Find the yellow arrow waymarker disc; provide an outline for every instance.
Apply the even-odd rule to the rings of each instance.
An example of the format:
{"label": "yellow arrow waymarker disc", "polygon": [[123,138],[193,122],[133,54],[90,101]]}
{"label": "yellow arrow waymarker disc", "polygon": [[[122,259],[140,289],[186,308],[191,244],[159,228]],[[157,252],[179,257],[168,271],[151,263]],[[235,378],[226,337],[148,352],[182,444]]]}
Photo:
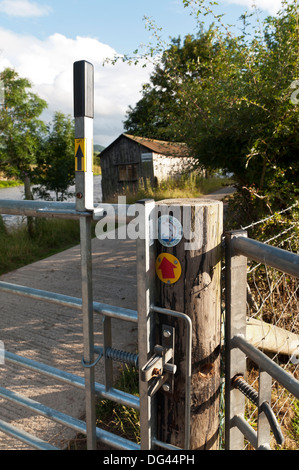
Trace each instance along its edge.
{"label": "yellow arrow waymarker disc", "polygon": [[164,283],[169,284],[173,284],[179,280],[182,272],[181,265],[178,259],[172,255],[167,253],[162,253],[157,257],[155,266],[156,268],[156,272],[160,280]]}

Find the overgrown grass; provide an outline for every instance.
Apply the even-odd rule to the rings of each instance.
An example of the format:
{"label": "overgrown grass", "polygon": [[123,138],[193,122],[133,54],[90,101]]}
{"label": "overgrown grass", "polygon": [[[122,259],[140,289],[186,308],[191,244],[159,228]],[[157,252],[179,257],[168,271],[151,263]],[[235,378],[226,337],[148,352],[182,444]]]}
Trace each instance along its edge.
{"label": "overgrown grass", "polygon": [[[294,399],[294,400],[290,405],[289,392],[285,389],[276,381],[272,387],[272,398],[271,402],[273,411],[278,421],[285,440],[284,445],[278,446],[271,431],[270,445],[273,450],[299,450],[299,400]],[[251,426],[257,431],[258,409],[246,398],[245,416]],[[258,381],[259,371],[252,363],[252,368],[248,371],[247,380],[258,392]],[[246,450],[254,450],[251,444],[247,443]]]}
{"label": "overgrown grass", "polygon": [[7,231],[1,218],[0,220],[0,274],[4,274],[47,257],[76,245],[80,243],[80,234],[79,221],[55,219],[36,219],[33,236],[29,235],[26,224],[19,226]]}
{"label": "overgrown grass", "polygon": [[15,187],[23,185],[23,183],[22,181],[14,180],[0,180],[0,189],[6,188]]}
{"label": "overgrown grass", "polygon": [[[99,399],[96,405],[96,423],[97,427],[122,437],[136,443],[140,443],[140,423],[139,412],[132,408],[127,407],[118,403],[113,402],[109,400],[101,400]],[[119,390],[124,391],[130,394],[137,396],[139,395],[139,376],[137,368],[125,366],[120,371],[119,376],[116,381],[114,387]],[[83,434],[78,434],[75,439],[69,442],[67,446],[68,450],[86,450],[86,438]],[[97,448],[99,450],[107,450],[108,446],[98,443]]]}
{"label": "overgrown grass", "polygon": [[[140,427],[139,412],[132,408],[129,408],[123,405],[107,400],[103,400],[98,402],[96,410],[97,418],[97,426],[124,437],[134,442],[140,443]],[[138,396],[139,392],[138,370],[134,368],[131,368],[126,365],[121,371],[120,375],[115,384],[115,388],[126,392],[133,395]]]}
{"label": "overgrown grass", "polygon": [[93,165],[93,170],[94,176],[102,175],[101,174],[101,166],[96,164]]}
{"label": "overgrown grass", "polygon": [[[183,175],[180,179],[169,179],[160,183],[155,187],[151,186],[148,181],[139,180],[138,187],[136,190],[129,187],[123,187],[123,193],[127,199],[127,204],[132,204],[138,200],[149,198],[156,200],[190,198],[197,198],[215,191],[234,183],[232,179],[216,177],[205,178],[197,173],[193,172],[193,173]],[[114,203],[118,197],[116,195]]]}
{"label": "overgrown grass", "polygon": [[298,444],[299,440],[299,400],[296,400],[294,403],[293,412],[294,410],[294,416],[292,420],[292,430],[293,438]]}

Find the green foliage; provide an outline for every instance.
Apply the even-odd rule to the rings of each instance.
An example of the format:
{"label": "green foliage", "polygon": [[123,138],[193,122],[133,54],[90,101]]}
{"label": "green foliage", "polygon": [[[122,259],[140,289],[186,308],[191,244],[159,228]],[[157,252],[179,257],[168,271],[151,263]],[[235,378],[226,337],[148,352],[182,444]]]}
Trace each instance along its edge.
{"label": "green foliage", "polygon": [[26,177],[30,178],[32,167],[35,163],[36,153],[39,146],[40,138],[45,129],[44,123],[39,118],[42,112],[47,106],[46,102],[31,92],[31,83],[26,79],[20,77],[14,70],[7,68],[0,75],[0,80],[4,83],[5,97],[4,107],[0,108],[0,169],[7,177],[16,177],[24,182]]}
{"label": "green foliage", "polygon": [[213,41],[214,33],[212,29],[204,33],[202,27],[196,36],[191,35],[187,35],[182,43],[181,37],[171,39],[170,49],[165,50],[159,63],[156,64],[154,71],[150,78],[151,83],[143,85],[143,98],[136,104],[135,108],[129,107],[124,123],[125,129],[128,133],[145,137],[163,140],[178,141],[182,141],[182,135],[177,125],[178,120],[182,113],[182,106],[185,106],[185,93],[182,87],[182,76],[185,84],[194,85],[199,78],[207,73],[206,62],[211,60],[215,53],[217,46],[213,46]]}
{"label": "green foliage", "polygon": [[294,438],[298,443],[299,439],[299,402],[297,399],[294,404],[294,416],[292,424],[293,426],[293,430]]}
{"label": "green foliage", "polygon": [[[6,68],[0,75],[0,79],[4,85],[4,105],[0,109],[0,170],[8,177],[12,177],[22,180],[24,184],[25,195],[25,199],[33,199],[31,191],[31,180],[32,170],[36,160],[36,154],[38,150],[41,136],[45,129],[45,125],[39,118],[42,112],[47,106],[46,102],[31,92],[31,83],[26,79],[20,77],[14,69]],[[32,235],[33,225],[32,218],[28,217],[28,232]]]}
{"label": "green foliage", "polygon": [[27,228],[23,225],[9,230],[6,230],[1,217],[0,220],[0,274],[4,274],[49,256],[80,243],[80,230],[78,221],[53,219],[36,219],[33,235],[29,235]]}
{"label": "green foliage", "polygon": [[47,126],[38,118],[47,105],[45,101],[41,99],[35,94],[31,92],[31,83],[25,78],[21,78],[13,69],[5,69],[0,75],[0,79],[4,84],[4,92],[5,101],[4,105],[0,110],[0,169],[7,177],[16,178],[24,182],[26,199],[34,199],[30,189],[32,181],[40,187],[34,189],[34,193],[46,200],[51,200],[50,191],[55,191],[56,200],[64,200],[70,195],[67,188],[74,183],[74,127],[72,119],[58,112],[54,116],[53,123]]}
{"label": "green foliage", "polygon": [[3,235],[4,235],[8,232],[6,232],[6,227],[4,222],[3,219],[2,215],[0,215],[0,236]]}
{"label": "green foliage", "polygon": [[22,185],[22,181],[20,180],[0,180],[0,189],[13,187],[17,187]]}
{"label": "green foliage", "polygon": [[[230,230],[248,227],[248,236],[257,240],[265,242],[269,240],[275,240],[276,236],[279,235],[278,241],[283,248],[283,240],[293,238],[294,245],[290,243],[287,249],[296,252],[298,251],[297,242],[299,234],[299,204],[295,203],[282,211],[275,211],[270,215],[266,214],[264,219],[259,220],[257,216],[259,207],[264,207],[264,201],[257,196],[253,188],[248,187],[236,193],[228,199],[225,222],[225,230]],[[271,243],[275,245],[275,242]]]}
{"label": "green foliage", "polygon": [[49,191],[55,192],[56,200],[61,201],[65,200],[72,194],[69,190],[69,186],[73,185],[75,177],[74,164],[74,126],[73,121],[70,117],[56,111],[52,124],[48,126],[48,133],[41,142],[36,161],[37,165],[34,171],[34,183],[40,185],[33,189],[34,193],[45,200],[54,200]]}
{"label": "green foliage", "polygon": [[[102,400],[97,405],[97,425],[102,428],[136,442],[140,443],[140,425],[139,412],[132,408],[106,400]],[[137,369],[124,366],[116,383],[115,388],[136,396],[139,396],[139,374]]]}
{"label": "green foliage", "polygon": [[[100,398],[96,404],[96,423],[99,428],[123,437],[137,443],[140,443],[140,421],[139,412],[136,410],[106,399],[102,400]],[[114,385],[114,388],[136,396],[139,396],[139,374],[138,369],[125,365],[119,370],[119,375]],[[68,443],[68,450],[86,450],[86,436],[79,434],[74,439]],[[108,450],[111,448],[98,441],[97,450]]]}
{"label": "green foliage", "polygon": [[[173,140],[186,142],[199,163],[210,169],[222,168],[227,171],[233,172],[245,205],[249,194],[254,197],[250,200],[253,220],[291,205],[298,198],[299,154],[298,119],[299,59],[299,27],[297,1],[283,2],[283,7],[277,16],[267,18],[256,31],[250,15],[244,14],[242,18],[243,26],[240,36],[235,36],[224,22],[223,16],[216,15],[213,10],[216,3],[203,0],[185,1],[182,2],[186,8],[191,8],[199,29],[197,36],[187,36],[183,42],[178,38],[165,50],[151,77],[150,83],[144,87],[142,100],[133,108],[129,109],[125,125],[132,133],[147,135],[158,138],[165,137]],[[212,14],[215,24],[204,33],[200,17]],[[158,32],[155,36],[159,42]]]}

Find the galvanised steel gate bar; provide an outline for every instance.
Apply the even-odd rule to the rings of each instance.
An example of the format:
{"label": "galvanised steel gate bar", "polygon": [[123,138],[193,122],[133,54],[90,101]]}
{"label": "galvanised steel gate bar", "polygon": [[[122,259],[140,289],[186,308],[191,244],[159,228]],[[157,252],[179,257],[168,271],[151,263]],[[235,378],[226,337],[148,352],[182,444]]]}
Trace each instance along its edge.
{"label": "galvanised steel gate bar", "polygon": [[[268,406],[271,402],[271,388],[272,378],[278,381],[281,385],[298,399],[299,395],[299,382],[246,340],[246,303],[247,281],[247,258],[265,264],[295,277],[299,277],[299,255],[247,238],[247,231],[234,231],[226,234],[225,242],[226,256],[225,276],[226,280],[226,322],[225,335],[226,339],[225,404],[225,445],[227,450],[242,450],[244,445],[244,436],[257,449],[270,449],[270,426],[279,445],[283,442],[283,437],[275,418],[264,405]],[[259,366],[259,388],[258,397],[254,396],[252,400],[252,392],[244,380],[246,372],[246,356]],[[253,429],[244,418],[245,395],[258,405],[258,432]]]}
{"label": "galvanised steel gate bar", "polygon": [[[8,351],[5,351],[5,358],[6,361],[15,365],[21,367],[38,372],[46,376],[75,387],[79,389],[85,389],[85,379],[81,377],[41,363],[15,354]],[[140,402],[138,397],[119,390],[112,387],[107,391],[105,385],[95,382],[95,391],[97,395],[103,399],[110,400],[135,409],[140,410]]]}
{"label": "galvanised steel gate bar", "polygon": [[[0,387],[0,397],[4,398],[9,401],[35,412],[60,424],[67,426],[77,432],[86,434],[88,438],[88,432],[86,423],[80,420],[48,407],[28,398],[6,389]],[[95,426],[93,432],[98,440],[107,444],[113,444],[114,447],[121,450],[138,450],[141,448],[136,444],[132,443],[125,439],[119,437],[113,434],[96,427]]]}
{"label": "galvanised steel gate bar", "polygon": [[57,450],[57,448],[48,443],[45,442],[36,437],[29,434],[17,428],[2,420],[0,420],[0,430],[11,437],[16,438],[20,441],[38,450]]}
{"label": "galvanised steel gate bar", "polygon": [[296,254],[252,239],[242,236],[237,236],[232,238],[232,247],[237,254],[243,255],[255,261],[265,264],[295,277],[299,277],[299,256]]}
{"label": "galvanised steel gate bar", "polygon": [[[0,287],[1,291],[38,300],[42,300],[48,302],[82,310],[82,299],[70,296],[32,288],[31,287],[21,286],[1,281],[0,282]],[[95,313],[122,320],[137,323],[137,311],[97,302],[93,301],[93,310]]]}

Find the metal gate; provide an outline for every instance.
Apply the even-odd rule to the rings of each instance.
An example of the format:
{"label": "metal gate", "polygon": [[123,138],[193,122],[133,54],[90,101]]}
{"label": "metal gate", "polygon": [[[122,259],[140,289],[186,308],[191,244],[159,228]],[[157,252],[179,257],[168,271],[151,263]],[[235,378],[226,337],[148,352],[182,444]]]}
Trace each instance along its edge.
{"label": "metal gate", "polygon": [[[81,233],[81,253],[82,299],[4,282],[0,282],[0,291],[83,310],[83,327],[84,355],[82,361],[85,373],[85,379],[69,373],[5,351],[5,361],[21,367],[36,371],[47,376],[80,389],[85,389],[86,401],[86,423],[1,387],[0,396],[68,427],[87,436],[88,449],[95,449],[98,440],[117,449],[133,450],[150,449],[154,446],[175,450],[175,447],[157,440],[155,433],[155,414],[153,410],[153,400],[155,392],[167,381],[168,375],[174,373],[173,351],[170,345],[172,333],[164,334],[165,342],[160,349],[154,345],[152,333],[156,315],[167,315],[180,319],[185,323],[187,331],[186,356],[188,361],[187,368],[190,372],[186,385],[186,397],[190,397],[191,355],[191,322],[188,316],[181,313],[156,307],[151,303],[149,266],[150,256],[149,223],[151,210],[156,206],[152,201],[145,202],[144,224],[146,236],[137,240],[138,312],[92,301],[91,223],[94,215],[91,211],[78,211],[73,204],[57,203],[44,203],[33,201],[1,201],[0,202],[0,213],[15,215],[80,219]],[[141,446],[96,427],[95,401],[96,396],[116,402],[140,411],[141,431]],[[140,398],[115,389],[112,382],[112,361],[117,361],[140,367]],[[111,318],[138,324],[138,355],[112,348],[111,325]],[[38,449],[55,449],[51,445],[0,420],[0,430]],[[100,348],[94,346],[93,314],[101,314],[104,318],[104,346]],[[95,368],[101,359],[104,360],[105,384],[95,383]],[[185,449],[189,447],[190,412],[188,399],[186,402],[185,416],[186,422]],[[150,390],[149,384],[154,369],[158,368],[161,372],[159,380],[155,381],[155,388]],[[115,205],[116,212],[126,209]]]}
{"label": "metal gate", "polygon": [[[86,421],[79,420],[8,390],[0,388],[1,397],[53,420],[87,436],[87,446],[89,450],[96,449],[97,440],[121,450],[148,450],[160,448],[168,450],[188,450],[190,446],[192,323],[189,315],[155,305],[156,257],[153,229],[155,218],[155,202],[151,200],[139,201],[135,206],[102,204],[94,208],[92,163],[93,155],[93,66],[84,60],[74,64],[75,158],[76,180],[76,203],[43,202],[39,201],[0,201],[0,214],[80,220],[82,299],[51,292],[0,282],[0,291],[82,310],[83,316],[83,358],[84,378],[5,351],[5,360],[17,366],[38,372],[54,379],[85,391]],[[269,431],[271,427],[277,440],[281,441],[281,432],[269,405],[271,376],[278,380],[299,399],[299,382],[282,371],[262,353],[249,345],[244,336],[246,321],[246,257],[274,266],[298,277],[298,256],[246,238],[246,234],[238,232],[226,235],[226,359],[226,413],[226,449],[241,448],[245,436],[256,448],[269,448]],[[113,222],[137,222],[140,231],[136,237],[137,259],[137,310],[130,310],[93,301],[92,276],[91,228],[93,221],[107,220],[112,207]],[[172,392],[173,378],[176,371],[174,348],[176,332],[173,323],[184,324],[184,335],[184,436],[182,449],[158,438],[157,423],[156,393],[162,387],[165,392]],[[201,277],[202,289],[195,292],[196,300],[201,297],[217,277],[217,295],[220,299],[220,280],[222,220],[219,208],[213,206],[209,213],[200,207],[198,220],[192,215],[196,228],[195,232],[203,246],[203,239],[214,238],[215,243],[202,257],[203,265],[210,255],[212,265],[205,264],[205,272],[199,272],[200,267],[196,266],[196,275]],[[134,408],[140,412],[140,445],[96,427],[96,396]],[[111,322],[112,318],[134,323],[138,328],[138,355],[113,348]],[[115,389],[112,382],[112,369],[113,361],[135,365],[139,371],[139,397]],[[0,420],[0,430],[38,449],[56,449],[51,445]],[[260,366],[260,391],[258,397],[242,379],[245,372],[245,354]],[[250,396],[259,409],[259,429],[257,434],[244,420],[244,393]],[[94,343],[94,315],[103,315],[104,347],[96,347]],[[105,380],[103,384],[95,382],[95,367],[104,362]],[[198,234],[198,227],[207,224],[210,228],[209,235]],[[214,297],[208,307],[217,303]],[[209,362],[215,359],[209,354]]]}
{"label": "metal gate", "polygon": [[[150,218],[155,205],[154,201],[142,201],[138,206],[142,236],[137,237],[137,311],[94,302],[92,292],[92,266],[91,233],[92,222],[107,217],[107,205],[102,204],[94,208],[93,197],[93,174],[92,170],[93,152],[93,65],[85,61],[74,63],[75,162],[76,178],[76,203],[45,202],[39,201],[0,201],[0,214],[80,220],[82,299],[4,282],[0,282],[0,291],[82,310],[83,316],[83,351],[82,366],[84,370],[84,378],[12,353],[5,350],[5,361],[20,367],[35,371],[56,380],[85,390],[86,414],[86,421],[77,419],[6,389],[0,387],[0,396],[5,399],[53,420],[87,436],[87,448],[91,450],[96,449],[97,440],[118,449],[131,450],[147,450],[155,446],[168,449],[178,449],[169,444],[161,442],[156,438],[156,422],[153,407],[155,393],[175,371],[173,360],[173,330],[164,326],[162,345],[156,345],[153,333],[156,315],[176,318],[184,323],[187,331],[186,350],[186,367],[189,372],[185,387],[186,397],[190,397],[191,357],[191,322],[188,316],[182,313],[155,307],[151,293],[153,276],[151,250],[152,248]],[[96,427],[96,397],[108,399],[140,411],[141,437],[140,445]],[[112,348],[111,318],[138,324],[138,355]],[[112,382],[112,366],[113,360],[137,366],[140,371],[139,389],[140,397],[115,389]],[[0,430],[37,449],[56,450],[54,446],[5,422],[0,419]],[[103,316],[104,347],[96,347],[94,343],[94,330],[93,317],[95,313]],[[124,213],[127,221],[134,219],[136,215],[130,205],[130,216],[127,206],[113,205],[113,210],[117,222]],[[186,398],[185,409],[185,448],[189,449],[190,409],[190,401]],[[100,361],[104,362],[105,384],[95,382],[95,368]],[[160,372],[158,378],[152,382],[153,372],[158,368]]]}
{"label": "metal gate", "polygon": [[[264,450],[271,450],[270,443],[270,431],[272,431],[278,446],[284,443],[284,437],[277,419],[271,407],[271,394],[272,378],[280,384],[295,397],[299,400],[299,383],[292,374],[288,373],[263,352],[251,344],[246,337],[247,293],[247,259],[266,265],[299,279],[299,255],[248,238],[246,231],[236,231],[226,234],[226,275],[226,318],[225,387],[225,432],[225,444],[226,450],[244,450],[244,437],[255,449]],[[259,380],[258,393],[246,380],[246,361],[248,357],[259,369]],[[256,406],[258,414],[257,430],[253,428],[245,418],[245,396]]]}

